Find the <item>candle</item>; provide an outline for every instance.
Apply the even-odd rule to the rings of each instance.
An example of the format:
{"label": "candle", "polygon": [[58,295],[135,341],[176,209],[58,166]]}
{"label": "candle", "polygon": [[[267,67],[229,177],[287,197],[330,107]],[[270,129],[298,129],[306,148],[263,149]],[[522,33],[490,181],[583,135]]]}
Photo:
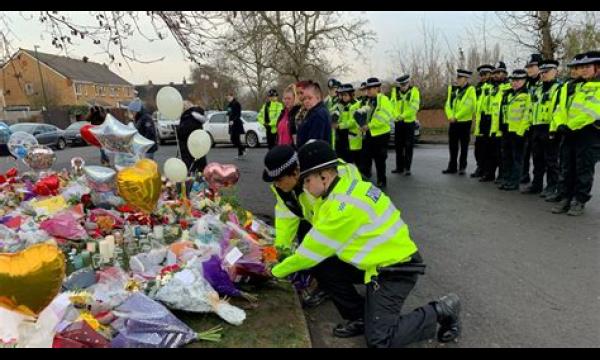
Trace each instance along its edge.
{"label": "candle", "polygon": [[96,242],[93,242],[91,241],[86,243],[86,249],[89,253],[93,253],[96,252]]}
{"label": "candle", "polygon": [[108,250],[109,258],[112,258],[113,256],[114,251],[115,247],[115,240],[114,236],[110,235],[109,235],[105,237],[105,240],[108,244]]}
{"label": "candle", "polygon": [[108,262],[110,258],[109,249],[110,245],[109,244],[106,240],[102,240],[98,242],[99,252],[102,257],[103,261]]}
{"label": "candle", "polygon": [[81,252],[81,257],[83,261],[84,266],[90,266],[91,264],[91,255],[89,251],[85,250]]}
{"label": "candle", "polygon": [[159,240],[162,240],[164,237],[164,229],[163,225],[155,225],[153,229],[153,233],[155,238]]}

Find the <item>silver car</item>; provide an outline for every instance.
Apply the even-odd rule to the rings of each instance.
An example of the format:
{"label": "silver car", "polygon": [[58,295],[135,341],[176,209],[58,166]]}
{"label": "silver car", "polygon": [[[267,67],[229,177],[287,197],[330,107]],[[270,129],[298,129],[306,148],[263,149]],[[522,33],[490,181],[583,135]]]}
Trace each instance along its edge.
{"label": "silver car", "polygon": [[65,137],[64,131],[53,125],[40,123],[19,123],[11,126],[10,127],[11,132],[14,133],[18,131],[23,131],[33,135],[37,140],[39,144],[57,148],[59,151],[65,148],[67,144]]}
{"label": "silver car", "polygon": [[73,146],[78,145],[85,145],[87,144],[83,138],[80,131],[83,126],[90,124],[90,122],[84,121],[77,121],[68,126],[65,130],[65,139],[69,145]]}

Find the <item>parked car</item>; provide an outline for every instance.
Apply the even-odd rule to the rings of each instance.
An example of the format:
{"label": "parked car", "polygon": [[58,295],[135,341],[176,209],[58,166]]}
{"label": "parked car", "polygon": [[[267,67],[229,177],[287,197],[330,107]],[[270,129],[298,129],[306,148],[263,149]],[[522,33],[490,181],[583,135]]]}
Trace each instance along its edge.
{"label": "parked car", "polygon": [[67,144],[65,137],[65,131],[51,124],[35,123],[18,123],[10,126],[10,129],[13,133],[17,131],[23,131],[33,135],[37,139],[39,144],[54,147],[60,150],[64,149]]}
{"label": "parked car", "polygon": [[[231,144],[229,132],[229,120],[225,111],[209,111],[207,114],[207,120],[204,125],[204,129],[209,133],[213,146],[218,143]],[[251,148],[255,148],[260,146],[260,144],[266,144],[266,131],[264,127],[257,122],[257,117],[258,113],[255,111],[242,111],[242,120],[245,132],[245,141],[247,146]]]}
{"label": "parked car", "polygon": [[176,136],[175,134],[176,128],[179,124],[179,119],[175,120],[166,119],[158,111],[153,114],[153,118],[155,122],[157,135],[160,144],[164,144],[169,140],[176,140]]}
{"label": "parked car", "polygon": [[65,139],[69,145],[73,146],[78,145],[85,145],[87,144],[81,135],[80,131],[83,126],[90,124],[90,122],[84,121],[77,121],[68,126],[64,131]]}
{"label": "parked car", "polygon": [[[420,123],[418,119],[416,119],[415,122],[414,136],[415,138],[415,144],[419,142],[421,132],[420,131],[420,127],[421,127]],[[392,122],[391,124],[390,141],[390,145],[394,145],[395,141],[395,122]]]}

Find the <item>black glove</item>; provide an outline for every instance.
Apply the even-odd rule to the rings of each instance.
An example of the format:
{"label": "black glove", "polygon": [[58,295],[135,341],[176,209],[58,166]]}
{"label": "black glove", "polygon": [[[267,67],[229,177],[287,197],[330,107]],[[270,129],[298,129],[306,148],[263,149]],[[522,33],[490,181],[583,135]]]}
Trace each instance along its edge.
{"label": "black glove", "polygon": [[557,133],[564,134],[565,134],[571,131],[570,130],[566,125],[559,125],[557,128]]}
{"label": "black glove", "polygon": [[339,115],[340,116],[338,112],[334,112],[331,117],[332,117],[332,123],[338,123],[339,119]]}
{"label": "black glove", "polygon": [[367,118],[367,114],[362,112],[356,111],[354,114],[354,118],[360,127],[364,126],[366,123]]}

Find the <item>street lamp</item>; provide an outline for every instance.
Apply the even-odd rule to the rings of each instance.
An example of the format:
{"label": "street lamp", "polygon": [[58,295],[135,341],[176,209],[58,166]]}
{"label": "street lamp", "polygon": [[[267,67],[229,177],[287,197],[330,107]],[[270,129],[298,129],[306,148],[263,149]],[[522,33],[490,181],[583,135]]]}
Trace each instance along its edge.
{"label": "street lamp", "polygon": [[42,73],[37,49],[40,47],[38,45],[34,45],[35,55],[37,61],[40,78],[42,89],[44,99],[44,103],[45,105],[44,110],[47,110],[48,108],[48,104],[45,89]]}

